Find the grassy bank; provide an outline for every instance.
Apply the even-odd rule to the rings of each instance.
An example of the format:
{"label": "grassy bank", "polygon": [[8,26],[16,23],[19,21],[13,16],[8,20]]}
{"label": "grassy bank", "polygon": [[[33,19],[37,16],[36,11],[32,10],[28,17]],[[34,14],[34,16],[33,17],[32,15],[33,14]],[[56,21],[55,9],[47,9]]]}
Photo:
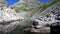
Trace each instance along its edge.
{"label": "grassy bank", "polygon": [[60,0],[53,0],[51,3],[45,4],[37,8],[37,11],[33,12],[32,11],[32,16],[35,14],[39,14],[40,13],[49,7],[55,4],[60,1]]}

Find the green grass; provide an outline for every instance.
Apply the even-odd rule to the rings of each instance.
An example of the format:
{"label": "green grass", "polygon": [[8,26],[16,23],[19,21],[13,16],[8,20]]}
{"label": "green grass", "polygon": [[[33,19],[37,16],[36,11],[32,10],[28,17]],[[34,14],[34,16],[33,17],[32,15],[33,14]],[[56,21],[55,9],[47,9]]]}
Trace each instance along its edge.
{"label": "green grass", "polygon": [[[38,14],[45,10],[46,9],[54,4],[55,4],[59,1],[60,1],[60,0],[53,0],[54,1],[45,5],[43,5],[37,8],[37,10],[32,12],[32,16],[33,15],[36,13],[38,13]],[[30,3],[22,3],[26,6],[25,7],[18,8],[15,10],[18,14],[20,11],[20,10],[28,12],[28,11],[32,11],[32,9],[26,9],[27,6],[28,8],[28,4]]]}
{"label": "green grass", "polygon": [[[21,3],[25,6],[19,7],[18,7],[14,10],[18,13],[21,11],[26,11],[27,12],[32,10],[32,8],[29,8],[28,7],[30,6],[28,5],[29,3]],[[27,8],[28,8],[29,9],[25,9]]]}
{"label": "green grass", "polygon": [[38,14],[42,12],[49,7],[55,4],[60,1],[60,0],[53,0],[51,3],[45,4],[37,8],[37,9],[34,13],[33,11],[31,16],[35,15],[33,14]]}
{"label": "green grass", "polygon": [[52,0],[54,1],[46,5],[41,6],[39,9],[42,9],[38,12],[40,13],[49,7],[55,4],[59,1],[60,1],[60,0]]}
{"label": "green grass", "polygon": [[16,11],[14,12],[19,13],[19,9],[18,8],[14,10]]}
{"label": "green grass", "polygon": [[[33,15],[37,13],[39,14],[40,13],[46,9],[54,4],[55,4],[59,1],[60,1],[60,0],[53,0],[54,1],[46,5],[43,5],[38,8],[37,8],[35,12],[32,12],[32,16]],[[24,33],[25,34],[25,32],[22,32],[23,29],[30,27],[31,26],[23,26],[25,27],[21,26],[17,26],[14,31],[15,34],[23,34]],[[23,10],[28,11],[26,9]],[[17,13],[19,9],[20,10],[19,8],[17,11]],[[31,10],[32,10],[32,9],[31,8]]]}

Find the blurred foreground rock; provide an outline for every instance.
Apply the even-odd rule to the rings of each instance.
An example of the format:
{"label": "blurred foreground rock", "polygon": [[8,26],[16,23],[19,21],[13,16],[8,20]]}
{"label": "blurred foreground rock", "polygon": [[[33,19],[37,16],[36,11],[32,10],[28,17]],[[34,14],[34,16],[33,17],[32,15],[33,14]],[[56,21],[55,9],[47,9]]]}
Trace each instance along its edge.
{"label": "blurred foreground rock", "polygon": [[38,29],[33,28],[29,28],[22,30],[26,32],[37,33],[48,34],[50,33],[50,27],[42,27]]}

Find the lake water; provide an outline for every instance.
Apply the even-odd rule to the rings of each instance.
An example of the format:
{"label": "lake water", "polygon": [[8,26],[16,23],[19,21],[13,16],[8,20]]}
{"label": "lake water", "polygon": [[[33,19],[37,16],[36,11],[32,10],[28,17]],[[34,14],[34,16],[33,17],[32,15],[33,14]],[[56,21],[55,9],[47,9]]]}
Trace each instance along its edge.
{"label": "lake water", "polygon": [[53,0],[38,0],[42,3],[52,2],[51,1]]}
{"label": "lake water", "polygon": [[[7,4],[10,6],[12,6],[16,3],[20,1],[21,0],[6,0]],[[42,3],[44,3],[51,2],[53,0],[38,0]]]}
{"label": "lake water", "polygon": [[6,1],[9,6],[13,6],[14,4],[19,2],[21,0],[6,0]]}

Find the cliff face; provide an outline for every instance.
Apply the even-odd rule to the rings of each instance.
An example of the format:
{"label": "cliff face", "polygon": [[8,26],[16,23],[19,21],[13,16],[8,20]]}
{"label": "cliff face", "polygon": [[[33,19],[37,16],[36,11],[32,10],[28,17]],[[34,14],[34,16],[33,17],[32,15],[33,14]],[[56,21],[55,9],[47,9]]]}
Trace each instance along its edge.
{"label": "cliff face", "polygon": [[[45,34],[46,33],[50,33],[50,28],[47,24],[51,25],[51,23],[53,27],[54,26],[59,25],[60,26],[60,7],[59,9],[60,5],[60,2],[56,3],[55,5],[53,5],[45,10],[43,12],[32,17],[33,21],[37,21],[34,23],[37,24],[36,26],[32,24],[32,28],[28,28],[23,31],[27,32],[31,32],[34,33],[32,32],[37,33],[41,33]],[[37,23],[38,21],[38,25]],[[58,22],[59,24],[57,24]],[[56,18],[57,18],[57,19],[56,20]]]}
{"label": "cliff face", "polygon": [[[11,7],[3,6],[3,7],[0,7],[1,9],[0,9],[0,31],[5,31],[10,28],[9,27],[11,27],[12,28],[14,25],[17,25],[16,23],[17,23],[22,20],[21,19],[24,20],[24,18],[22,16],[20,16],[15,12],[15,10],[10,8]],[[15,20],[20,20],[17,22]],[[12,23],[11,21],[13,21]],[[20,19],[20,18],[22,18]],[[12,26],[12,27],[11,27]],[[10,31],[10,30],[9,30]],[[7,31],[8,32],[8,31]]]}
{"label": "cliff face", "polygon": [[[25,20],[25,18],[26,18],[28,17],[25,17],[29,15],[28,13],[29,12],[24,12],[16,13],[15,9],[9,6],[4,2],[1,1],[0,4],[0,31],[7,32],[11,31],[12,30],[18,25],[21,25],[19,24]],[[27,14],[28,14],[28,15],[27,15]]]}
{"label": "cliff face", "polygon": [[[41,5],[40,4],[37,0],[20,0],[20,2],[16,5],[14,7],[10,7],[5,1],[6,0],[1,0],[0,3],[0,31],[8,32],[14,29],[17,25],[24,24],[25,24],[24,21],[25,20],[26,21],[30,15],[31,14],[30,11],[34,11],[32,10],[36,8]],[[29,12],[28,13],[28,11],[29,11]],[[22,24],[22,22],[23,22],[23,23]]]}
{"label": "cliff face", "polygon": [[19,11],[31,12],[34,11],[32,10],[40,6],[40,2],[39,4],[38,0],[20,0],[20,1],[16,6],[15,4],[15,9]]}
{"label": "cliff face", "polygon": [[[36,11],[36,12],[41,9],[36,9],[40,7],[41,3],[38,0],[21,0],[15,6],[11,7],[5,3],[5,1],[2,1],[2,0],[0,1],[0,31],[3,31],[3,32],[9,32],[9,31],[12,31],[17,25],[21,25],[22,23],[23,25],[26,24],[25,21],[28,20],[29,18],[27,18],[31,16],[32,12],[34,13]],[[48,21],[46,21],[46,22],[44,20],[45,18],[46,17],[46,20],[48,19],[49,20],[49,18],[47,18],[45,15],[42,14],[43,16],[42,15],[43,19],[42,19],[42,22],[41,25],[45,25]],[[40,18],[41,17],[41,14],[38,15],[38,16],[33,16],[32,18],[36,19],[35,17]],[[51,10],[49,9],[47,12]],[[52,15],[49,15],[49,16],[52,16],[54,18]],[[51,21],[49,21],[50,23]],[[52,18],[51,19],[52,20]],[[43,8],[43,7],[42,7]],[[55,9],[55,8],[54,9]],[[45,13],[44,13],[45,14]],[[46,14],[47,14],[47,13]],[[50,13],[49,13],[50,14]],[[54,19],[53,19],[54,20]],[[44,23],[45,22],[45,23]],[[29,24],[29,23],[28,24]]]}
{"label": "cliff face", "polygon": [[[33,20],[36,20],[36,19],[39,20],[39,23],[41,21],[41,26],[42,24],[50,24],[53,23],[57,21],[55,19],[59,12],[60,13],[60,8],[59,7],[60,7],[60,4],[59,4],[60,2],[57,3],[58,3],[48,8],[42,12],[43,12],[32,17]],[[40,19],[40,20],[39,19]],[[41,20],[42,20],[42,21]]]}

